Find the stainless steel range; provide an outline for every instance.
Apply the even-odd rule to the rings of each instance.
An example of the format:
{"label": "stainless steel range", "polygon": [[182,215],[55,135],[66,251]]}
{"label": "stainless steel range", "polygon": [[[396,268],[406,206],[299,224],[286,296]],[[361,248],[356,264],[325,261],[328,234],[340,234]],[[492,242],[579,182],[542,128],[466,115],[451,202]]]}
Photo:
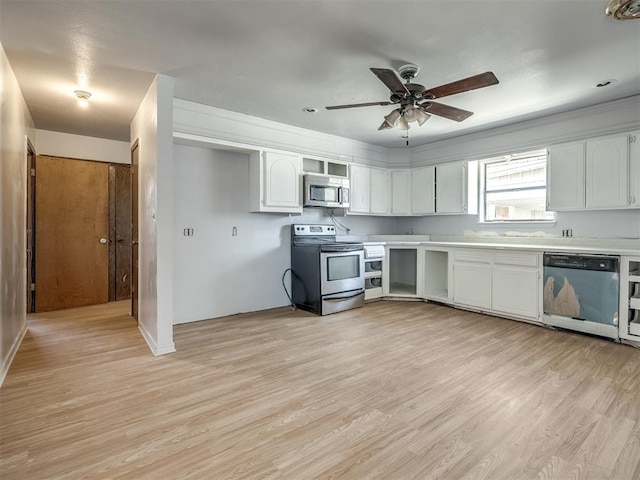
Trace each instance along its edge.
{"label": "stainless steel range", "polygon": [[292,300],[298,308],[324,315],[359,307],[364,304],[364,248],[361,242],[336,242],[336,231],[334,225],[319,225],[297,224],[291,226]]}

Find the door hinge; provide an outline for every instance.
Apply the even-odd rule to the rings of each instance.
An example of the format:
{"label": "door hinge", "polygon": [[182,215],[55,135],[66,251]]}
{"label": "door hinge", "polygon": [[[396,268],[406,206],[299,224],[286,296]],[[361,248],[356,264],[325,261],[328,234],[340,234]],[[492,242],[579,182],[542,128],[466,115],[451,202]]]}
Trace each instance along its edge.
{"label": "door hinge", "polygon": [[34,176],[35,178],[36,174],[35,168],[31,168],[30,170],[30,174],[33,178]]}
{"label": "door hinge", "polygon": [[636,137],[635,135],[631,135],[629,138],[629,143],[635,143],[636,141]]}
{"label": "door hinge", "polygon": [[36,285],[35,283],[31,283],[30,286],[30,291],[34,292],[36,289]]}

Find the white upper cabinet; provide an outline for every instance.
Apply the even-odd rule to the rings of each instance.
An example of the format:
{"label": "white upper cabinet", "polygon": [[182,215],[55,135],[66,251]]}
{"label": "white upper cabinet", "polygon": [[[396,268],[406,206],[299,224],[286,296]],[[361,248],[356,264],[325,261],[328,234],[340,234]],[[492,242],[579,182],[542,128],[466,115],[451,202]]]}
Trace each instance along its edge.
{"label": "white upper cabinet", "polygon": [[370,168],[362,165],[352,164],[350,170],[350,212],[355,213],[369,213],[370,193]]}
{"label": "white upper cabinet", "polygon": [[631,207],[640,208],[640,130],[629,135],[629,206]]}
{"label": "white upper cabinet", "polygon": [[259,212],[294,213],[302,213],[301,188],[301,175],[302,163],[301,158],[298,154],[283,152],[264,151],[251,154],[250,161],[250,211]]}
{"label": "white upper cabinet", "polygon": [[629,162],[629,134],[603,137],[586,141],[586,208],[605,208],[626,207],[629,202],[629,184],[628,180]]}
{"label": "white upper cabinet", "polygon": [[551,146],[549,150],[547,173],[547,210],[555,211],[564,210],[578,210],[636,208],[640,207],[637,194],[640,190],[640,168],[636,141],[637,135],[624,133],[595,138]]}
{"label": "white upper cabinet", "polygon": [[389,206],[390,184],[390,173],[385,169],[370,167],[370,190],[369,194],[370,198],[369,213],[379,215],[384,215],[388,214],[390,210]]}
{"label": "white upper cabinet", "polygon": [[435,213],[435,166],[427,166],[413,169],[411,173],[411,213],[414,215],[423,215]]}
{"label": "white upper cabinet", "polygon": [[547,210],[554,211],[583,209],[585,205],[585,142],[580,141],[556,145],[549,147],[547,170]]}
{"label": "white upper cabinet", "polygon": [[436,212],[449,214],[466,213],[467,209],[467,187],[466,162],[451,162],[436,165],[435,170]]}
{"label": "white upper cabinet", "polygon": [[402,170],[391,170],[391,215],[407,215],[411,214],[411,170],[407,169]]}

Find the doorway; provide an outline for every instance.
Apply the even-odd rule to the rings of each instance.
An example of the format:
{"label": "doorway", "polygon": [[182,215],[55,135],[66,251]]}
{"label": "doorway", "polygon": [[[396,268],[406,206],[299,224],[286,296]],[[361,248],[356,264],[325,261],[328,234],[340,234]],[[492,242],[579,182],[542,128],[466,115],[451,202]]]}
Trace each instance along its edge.
{"label": "doorway", "polygon": [[35,312],[42,312],[97,304],[129,297],[129,251],[126,245],[130,236],[130,210],[127,184],[122,185],[123,179],[129,177],[129,166],[93,161],[47,156],[36,156],[35,163],[34,227],[35,237]]}
{"label": "doorway", "polygon": [[35,208],[35,176],[36,160],[35,149],[27,138],[27,195],[26,218],[26,261],[27,281],[26,285],[27,313],[31,313],[35,312],[35,216],[34,212]]}
{"label": "doorway", "polygon": [[139,147],[139,141],[136,140],[131,149],[131,166],[130,170],[131,176],[131,265],[131,315],[138,321],[139,288],[138,281],[139,255],[139,250],[138,243],[139,239],[138,232],[138,203]]}

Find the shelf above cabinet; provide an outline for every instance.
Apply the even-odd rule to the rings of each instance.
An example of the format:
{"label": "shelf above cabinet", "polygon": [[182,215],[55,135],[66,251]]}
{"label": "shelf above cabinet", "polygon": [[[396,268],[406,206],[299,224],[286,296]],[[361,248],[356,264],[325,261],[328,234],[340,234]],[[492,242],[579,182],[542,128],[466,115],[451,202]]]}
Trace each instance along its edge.
{"label": "shelf above cabinet", "polygon": [[342,178],[349,178],[349,167],[348,163],[344,162],[313,157],[303,157],[303,172],[330,176]]}

